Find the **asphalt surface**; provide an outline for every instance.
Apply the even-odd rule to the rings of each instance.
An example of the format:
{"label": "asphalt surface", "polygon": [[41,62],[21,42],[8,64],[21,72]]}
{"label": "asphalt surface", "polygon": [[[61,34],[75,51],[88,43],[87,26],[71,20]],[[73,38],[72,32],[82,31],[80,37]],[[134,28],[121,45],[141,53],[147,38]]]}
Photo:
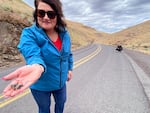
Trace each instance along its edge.
{"label": "asphalt surface", "polygon": [[[130,55],[125,52],[117,52],[114,47],[108,46],[102,46],[100,53],[90,60],[85,63],[81,64],[73,70],[73,79],[69,82],[67,82],[67,94],[68,96],[66,104],[64,113],[150,113],[150,109],[149,98],[145,89],[143,83],[139,77],[143,78],[148,77],[147,73],[137,64],[135,60],[132,59],[131,54]],[[0,109],[0,113],[37,113],[37,107],[30,93],[29,94],[1,108]],[[88,48],[84,48],[74,52],[75,61],[77,61],[83,57],[88,55],[94,51],[98,47],[94,46],[89,46]],[[0,82],[2,87],[7,83]],[[54,103],[53,101],[51,108],[53,111]],[[146,86],[150,84],[147,80]],[[139,56],[139,59],[145,58]]]}

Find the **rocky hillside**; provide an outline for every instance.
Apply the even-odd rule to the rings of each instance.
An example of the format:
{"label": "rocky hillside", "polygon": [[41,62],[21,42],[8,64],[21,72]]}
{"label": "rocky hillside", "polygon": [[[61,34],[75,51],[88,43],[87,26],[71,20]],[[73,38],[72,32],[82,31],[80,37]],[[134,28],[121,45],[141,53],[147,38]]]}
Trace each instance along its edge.
{"label": "rocky hillside", "polygon": [[22,58],[19,53],[16,47],[18,43],[21,32],[21,30],[25,27],[30,25],[32,20],[31,19],[31,15],[28,15],[28,13],[18,9],[21,7],[24,7],[29,12],[31,10],[33,10],[21,1],[19,0],[9,0],[9,2],[6,0],[0,0],[0,13],[1,11],[0,18],[0,43],[0,67],[7,66],[8,66],[12,63],[16,63],[21,61],[22,59]]}

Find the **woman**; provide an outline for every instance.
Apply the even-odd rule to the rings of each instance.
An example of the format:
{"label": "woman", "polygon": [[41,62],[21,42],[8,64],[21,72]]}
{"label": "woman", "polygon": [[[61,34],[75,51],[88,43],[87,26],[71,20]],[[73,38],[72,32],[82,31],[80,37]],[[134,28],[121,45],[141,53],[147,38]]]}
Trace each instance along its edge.
{"label": "woman", "polygon": [[51,95],[55,96],[54,97],[55,103],[55,113],[63,113],[64,106],[66,99],[66,81],[71,80],[72,76],[73,62],[73,58],[71,50],[71,43],[69,34],[66,29],[66,23],[64,22],[62,10],[62,3],[58,0],[35,0],[35,4],[34,19],[35,23],[30,27],[25,28],[22,32],[20,42],[18,48],[23,55],[25,59],[27,65],[22,67],[11,73],[3,78],[3,80],[12,80],[12,82],[5,88],[3,92],[6,97],[12,97],[22,92],[29,87],[30,87],[33,96],[37,104],[39,109],[39,113],[50,113]]}

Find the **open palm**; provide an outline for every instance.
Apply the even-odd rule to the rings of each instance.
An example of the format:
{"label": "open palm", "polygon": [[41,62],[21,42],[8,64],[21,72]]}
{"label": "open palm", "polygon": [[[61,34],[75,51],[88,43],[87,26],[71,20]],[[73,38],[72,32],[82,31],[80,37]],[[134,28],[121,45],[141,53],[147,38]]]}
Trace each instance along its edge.
{"label": "open palm", "polygon": [[[5,89],[4,89],[3,93],[5,97],[11,97],[15,96],[20,93],[22,92],[35,82],[39,79],[43,71],[39,65],[26,65],[28,66],[24,66],[20,68],[19,68],[15,71],[11,73],[6,76],[2,77],[4,78],[2,79],[7,81],[11,80],[10,85],[9,83]],[[11,87],[14,85],[15,85],[18,84],[22,87],[15,89]]]}

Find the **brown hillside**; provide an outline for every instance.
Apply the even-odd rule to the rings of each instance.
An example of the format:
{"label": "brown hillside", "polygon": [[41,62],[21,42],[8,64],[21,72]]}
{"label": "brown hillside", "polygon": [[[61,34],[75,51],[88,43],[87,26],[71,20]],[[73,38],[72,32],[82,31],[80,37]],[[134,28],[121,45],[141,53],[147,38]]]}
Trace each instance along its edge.
{"label": "brown hillside", "polygon": [[74,48],[77,49],[77,47],[82,47],[92,43],[104,43],[103,40],[104,38],[105,40],[107,36],[108,37],[109,34],[101,32],[99,32],[92,28],[84,25],[80,23],[76,22],[74,22],[67,20],[68,28],[69,31],[72,39],[73,45],[73,50]]}

